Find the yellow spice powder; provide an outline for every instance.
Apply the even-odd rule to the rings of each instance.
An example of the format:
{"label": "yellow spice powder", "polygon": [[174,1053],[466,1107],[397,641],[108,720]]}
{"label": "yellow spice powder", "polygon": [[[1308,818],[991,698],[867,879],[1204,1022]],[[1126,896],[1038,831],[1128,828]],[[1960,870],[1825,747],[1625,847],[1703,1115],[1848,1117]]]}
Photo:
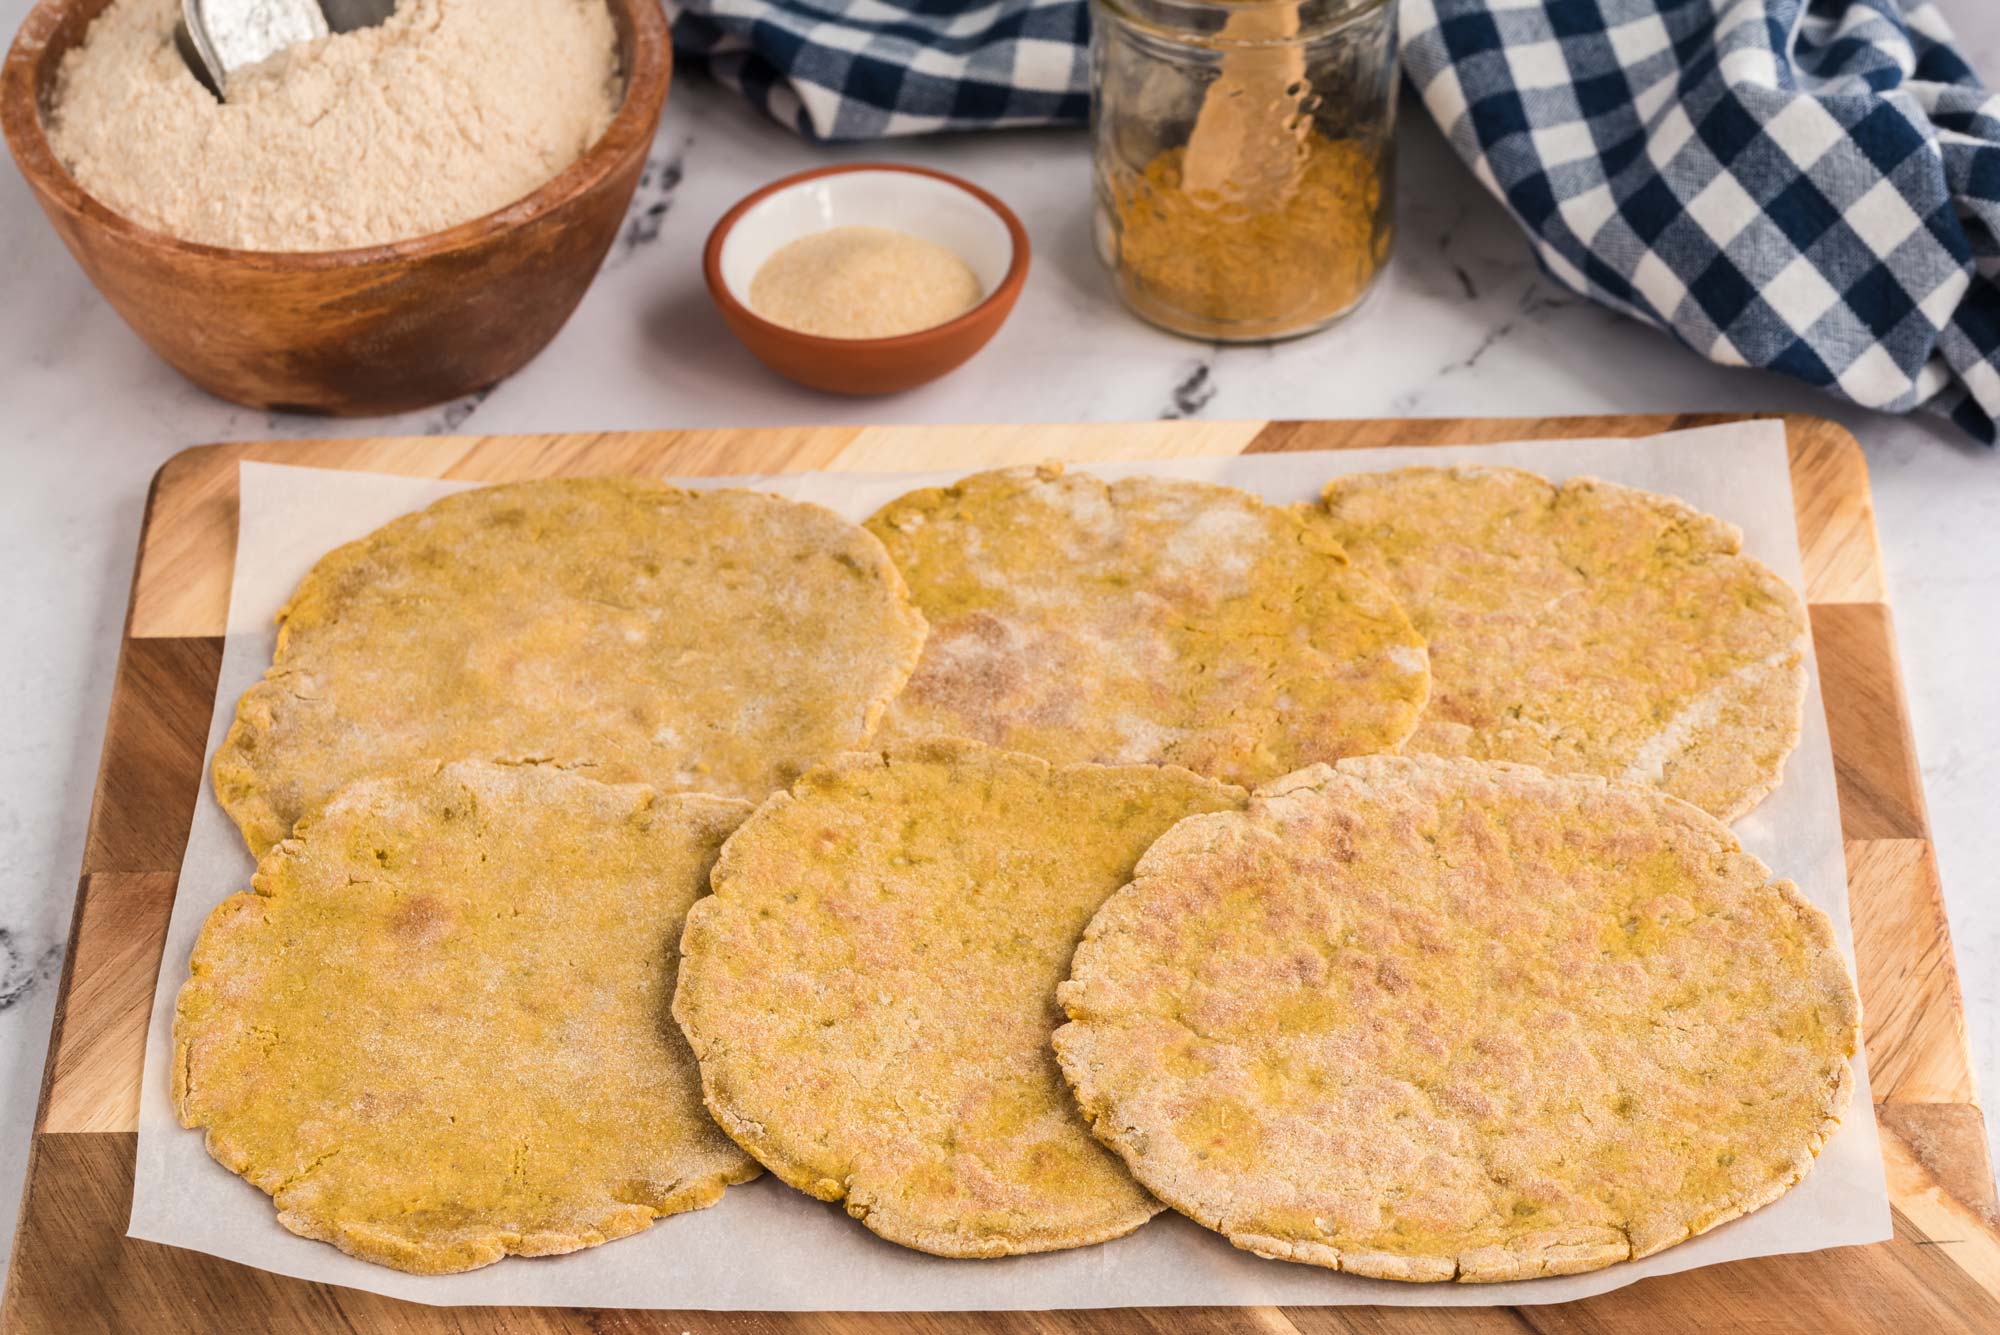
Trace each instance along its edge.
{"label": "yellow spice powder", "polygon": [[752,278],[749,304],[756,314],[786,328],[824,337],[858,339],[892,337],[935,327],[969,311],[985,296],[980,281],[963,259],[943,246],[895,229],[859,225],[838,227],[795,240],[773,253]]}
{"label": "yellow spice powder", "polygon": [[1310,135],[1302,141],[1297,171],[1282,192],[1249,192],[1243,200],[1221,191],[1184,189],[1182,147],[1160,153],[1140,172],[1127,171],[1112,178],[1117,227],[1116,273],[1126,299],[1137,311],[1171,328],[1200,336],[1241,339],[1269,338],[1312,328],[1355,305],[1386,257],[1389,239],[1386,223],[1377,227],[1382,188],[1372,153],[1359,143]]}

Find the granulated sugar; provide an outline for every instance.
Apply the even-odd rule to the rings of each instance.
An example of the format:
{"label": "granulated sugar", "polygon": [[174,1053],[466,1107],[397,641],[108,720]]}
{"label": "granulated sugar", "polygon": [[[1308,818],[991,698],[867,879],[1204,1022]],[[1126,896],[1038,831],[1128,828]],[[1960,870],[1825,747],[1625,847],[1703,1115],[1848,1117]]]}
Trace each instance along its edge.
{"label": "granulated sugar", "polygon": [[113,0],[60,69],[46,125],[54,151],[88,193],[135,222],[193,241],[256,250],[328,250],[411,238],[471,219],[521,199],[575,161],[606,130],[620,99],[615,30],[604,0],[404,0],[386,23],[288,50],[230,79],[227,103],[218,103],[188,69],[173,45],[179,0]]}
{"label": "granulated sugar", "polygon": [[786,328],[830,338],[881,338],[916,332],[947,322],[976,306],[984,294],[979,280],[962,258],[943,246],[894,229],[869,226],[842,226],[801,238],[779,249],[761,266],[751,282],[750,304],[755,313]]}

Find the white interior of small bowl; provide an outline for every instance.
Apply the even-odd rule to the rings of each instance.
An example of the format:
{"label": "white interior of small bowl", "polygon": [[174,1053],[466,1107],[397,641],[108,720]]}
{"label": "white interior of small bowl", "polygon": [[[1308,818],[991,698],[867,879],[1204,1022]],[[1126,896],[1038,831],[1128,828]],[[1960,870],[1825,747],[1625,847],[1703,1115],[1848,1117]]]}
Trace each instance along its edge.
{"label": "white interior of small bowl", "polygon": [[967,263],[988,295],[1002,282],[1013,260],[1011,235],[1001,218],[979,198],[951,182],[916,173],[887,170],[867,170],[818,176],[772,193],[743,214],[725,237],[718,260],[722,279],[736,299],[748,308],[751,281],[771,254],[800,237],[837,227],[858,225],[898,229],[951,250]]}

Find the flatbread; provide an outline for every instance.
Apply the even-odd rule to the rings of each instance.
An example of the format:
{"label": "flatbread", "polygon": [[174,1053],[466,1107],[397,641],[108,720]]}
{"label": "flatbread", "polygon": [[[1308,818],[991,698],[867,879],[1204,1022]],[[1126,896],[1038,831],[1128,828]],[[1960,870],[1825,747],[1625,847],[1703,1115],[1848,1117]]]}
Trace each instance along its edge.
{"label": "flatbread", "polygon": [[510,1255],[549,1255],[595,1245],[645,1229],[658,1217],[709,1205],[760,1170],[706,1118],[691,1055],[668,1017],[678,932],[723,840],[751,809],[741,801],[607,785],[550,767],[462,762],[350,785],[261,861],[252,887],[217,906],[202,931],[175,1009],[173,1097],[184,1125],[206,1128],[209,1154],[274,1197],[284,1227],[372,1262],[424,1275],[475,1269]]}
{"label": "flatbread", "polygon": [[962,741],[930,741],[880,755],[846,755],[808,772],[789,793],[772,797],[727,845],[713,875],[713,893],[689,913],[674,1012],[698,1057],[707,1105],[723,1129],[785,1182],[822,1200],[836,1201],[883,1238],[940,1256],[987,1257],[1088,1245],[1131,1232],[1161,1208],[1086,1131],[1057,1072],[1047,1039],[1061,1019],[1053,994],[1084,925],[1153,839],[1187,813],[1238,806],[1245,794],[1178,769],[1067,767]]}
{"label": "flatbread", "polygon": [[1231,783],[1253,784],[1314,761],[1394,749],[1413,727],[1429,687],[1424,645],[1393,598],[1351,566],[1336,545],[1292,513],[1235,488],[1141,475],[1111,483],[1051,464],[975,474],[950,487],[915,491],[887,505],[866,523],[886,544],[932,628],[909,688],[890,706],[879,740],[957,734],[1063,763],[1174,763]]}
{"label": "flatbread", "polygon": [[1772,1201],[1804,1176],[1849,1103],[1859,1004],[1827,916],[1744,851],[1719,821],[1649,788],[1483,762],[1377,757],[1313,767],[1253,793],[1247,812],[1191,817],[1160,839],[1092,922],[1059,997],[1071,1020],[1053,1038],[1062,1068],[1094,1130],[1162,1200],[1256,1254],[1393,1280],[1499,1281],[1580,1272],[1657,1252]]}
{"label": "flatbread", "polygon": [[1344,476],[1327,486],[1319,515],[1358,566],[1394,590],[1429,643],[1433,681],[1429,707],[1403,752],[1526,762],[1548,769],[1652,784],[1725,820],[1738,819],[1775,788],[1799,738],[1805,690],[1805,613],[1798,594],[1766,566],[1741,554],[1741,531],[1672,498],[1583,477],[1557,487],[1531,473],[1500,467],[1417,468]]}
{"label": "flatbread", "polygon": [[925,628],[879,541],[819,506],[736,489],[692,492],[641,479],[586,478],[517,483],[456,494],[322,557],[282,611],[274,666],[239,702],[235,723],[213,761],[217,796],[259,855],[344,783],[427,759],[552,760],[602,779],[760,800],[819,758],[865,742],[917,660]]}

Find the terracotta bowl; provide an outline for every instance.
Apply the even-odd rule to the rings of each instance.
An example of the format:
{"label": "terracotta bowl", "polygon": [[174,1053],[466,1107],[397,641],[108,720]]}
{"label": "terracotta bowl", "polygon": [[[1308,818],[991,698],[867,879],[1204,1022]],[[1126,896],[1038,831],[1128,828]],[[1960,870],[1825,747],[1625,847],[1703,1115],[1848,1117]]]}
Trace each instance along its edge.
{"label": "terracotta bowl", "polygon": [[626,86],[623,104],[602,140],[548,184],[504,209],[433,234],[384,245],[325,252],[256,252],[186,242],[128,221],[85,193],[52,154],[40,117],[61,59],[110,0],[43,0],[29,13],[0,69],[0,122],[16,162],[61,238],[104,297],[160,356],[199,385],[224,399],[258,408],[372,416],[410,410],[469,394],[512,374],[545,346],[574,310],[614,239],[641,173],[669,85],[671,58],[666,25],[657,0],[611,0]]}
{"label": "terracotta bowl", "polygon": [[[719,221],[708,239],[704,260],[706,283],[728,326],[755,355],[777,373],[815,389],[849,395],[891,394],[931,381],[963,364],[993,337],[1015,305],[1030,265],[1027,233],[1013,213],[994,196],[962,179],[923,168],[879,163],[864,163],[811,170],[773,182],[742,200]],[[750,280],[775,250],[805,235],[847,224],[895,227],[953,250],[971,267],[987,294],[978,306],[951,321],[916,333],[876,339],[837,339],[802,333],[770,322],[749,309]]]}

